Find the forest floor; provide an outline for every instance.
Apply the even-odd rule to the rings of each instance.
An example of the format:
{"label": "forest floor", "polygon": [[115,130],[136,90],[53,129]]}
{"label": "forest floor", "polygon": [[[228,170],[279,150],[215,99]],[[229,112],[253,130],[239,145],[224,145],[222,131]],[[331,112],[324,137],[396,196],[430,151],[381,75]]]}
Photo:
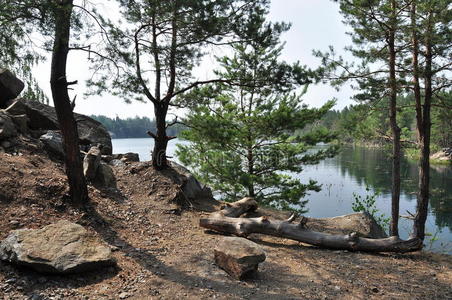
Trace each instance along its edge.
{"label": "forest floor", "polygon": [[[0,153],[0,239],[5,238],[10,230],[20,228],[38,228],[61,219],[67,219],[83,225],[94,232],[113,248],[118,266],[85,274],[61,276],[42,275],[23,267],[19,268],[4,262],[0,262],[0,299],[241,299],[452,299],[452,256],[422,252],[403,254],[375,254],[321,249],[293,241],[260,235],[251,235],[251,239],[262,246],[267,255],[266,261],[261,264],[257,276],[246,281],[234,280],[214,264],[213,249],[222,236],[208,233],[198,226],[199,219],[209,213],[197,210],[179,211],[167,203],[175,197],[179,188],[168,173],[155,171],[145,163],[137,163],[115,168],[119,191],[103,190],[90,186],[89,190],[92,206],[90,213],[82,212],[67,205],[64,200],[67,189],[63,167],[60,163],[51,161],[38,149],[30,145],[20,150],[21,155]],[[214,203],[206,203],[205,209],[210,210],[217,208]]]}

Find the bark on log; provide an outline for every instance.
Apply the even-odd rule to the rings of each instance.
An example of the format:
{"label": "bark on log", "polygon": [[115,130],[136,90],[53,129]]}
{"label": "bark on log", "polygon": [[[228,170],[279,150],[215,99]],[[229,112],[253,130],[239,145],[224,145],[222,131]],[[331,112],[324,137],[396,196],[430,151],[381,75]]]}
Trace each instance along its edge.
{"label": "bark on log", "polygon": [[325,248],[354,251],[379,252],[395,252],[402,253],[416,251],[422,249],[422,242],[419,238],[415,238],[407,240],[401,240],[396,236],[380,239],[372,239],[359,237],[355,232],[347,235],[336,235],[305,229],[303,223],[293,224],[295,217],[291,216],[288,220],[283,221],[279,220],[272,220],[267,217],[251,218],[240,218],[239,216],[244,213],[257,208],[257,203],[251,198],[246,198],[228,205],[218,212],[212,213],[208,218],[200,219],[200,226],[214,231],[233,234],[239,236],[245,237],[253,233],[265,234],[273,236],[286,238],[312,245]]}

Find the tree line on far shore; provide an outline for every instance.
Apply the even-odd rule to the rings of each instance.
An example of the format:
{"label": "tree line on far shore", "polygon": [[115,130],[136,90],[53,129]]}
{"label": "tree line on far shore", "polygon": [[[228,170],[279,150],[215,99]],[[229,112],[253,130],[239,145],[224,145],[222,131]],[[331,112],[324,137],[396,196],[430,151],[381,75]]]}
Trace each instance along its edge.
{"label": "tree line on far shore", "polygon": [[[111,118],[101,115],[91,115],[90,117],[98,121],[104,125],[109,132],[112,138],[146,138],[150,137],[147,133],[147,131],[152,131],[156,130],[156,121],[147,117],[141,117],[137,116],[133,118],[120,119],[119,117]],[[169,136],[177,136],[185,127],[180,124],[175,124],[166,130]]]}
{"label": "tree line on far shore", "polygon": [[[369,105],[364,105],[360,104],[347,106],[341,110],[331,110],[318,122],[313,126],[322,126],[338,132],[340,136],[340,140],[347,143],[382,146],[390,144],[390,127],[387,113],[385,109],[387,106],[387,99],[381,101],[369,110]],[[432,106],[432,121],[431,146],[433,151],[438,151],[452,145],[452,111],[439,106]],[[416,147],[416,120],[414,110],[414,106],[410,105],[414,101],[412,95],[398,97],[399,109],[398,122],[401,129],[401,138],[403,146],[407,148],[411,148]],[[450,106],[452,105],[452,92],[441,93],[441,97],[433,101],[436,103],[444,103]]]}

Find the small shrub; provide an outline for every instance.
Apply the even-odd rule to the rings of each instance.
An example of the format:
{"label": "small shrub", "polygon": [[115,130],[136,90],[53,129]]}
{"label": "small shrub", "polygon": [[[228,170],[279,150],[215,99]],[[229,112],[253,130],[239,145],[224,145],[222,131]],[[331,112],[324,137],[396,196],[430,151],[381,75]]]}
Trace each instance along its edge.
{"label": "small shrub", "polygon": [[360,194],[353,193],[354,198],[354,202],[352,204],[352,210],[355,212],[365,212],[369,213],[382,228],[386,231],[390,230],[389,229],[390,218],[388,218],[376,208],[376,200],[379,195],[379,192],[375,192],[372,194],[370,194],[370,188],[366,187],[367,194],[364,199]]}

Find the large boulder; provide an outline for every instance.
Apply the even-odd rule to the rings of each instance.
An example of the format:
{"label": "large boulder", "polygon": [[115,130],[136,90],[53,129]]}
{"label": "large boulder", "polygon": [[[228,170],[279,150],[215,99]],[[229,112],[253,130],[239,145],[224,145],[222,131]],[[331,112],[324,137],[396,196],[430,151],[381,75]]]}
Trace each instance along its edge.
{"label": "large boulder", "polygon": [[83,162],[83,168],[84,174],[86,178],[87,179],[91,181],[96,177],[96,174],[101,161],[101,152],[99,148],[99,147],[94,147],[93,146],[85,156]]}
{"label": "large boulder", "polygon": [[306,225],[309,229],[334,234],[348,234],[355,231],[361,237],[371,238],[375,239],[388,237],[384,230],[369,213],[363,212],[356,213],[340,216],[329,218],[307,218]]}
{"label": "large boulder", "polygon": [[21,93],[24,88],[24,83],[8,70],[0,68],[0,108],[6,108],[8,100],[15,99]]}
{"label": "large boulder", "polygon": [[0,140],[9,138],[13,137],[17,135],[17,130],[12,118],[6,113],[4,111],[0,111]]}
{"label": "large boulder", "polygon": [[185,196],[192,200],[201,199],[209,199],[213,198],[213,195],[211,189],[205,185],[204,185],[197,180],[190,171],[181,165],[176,163],[177,162],[170,161],[170,165],[181,177],[182,184],[181,188]]}
{"label": "large boulder", "polygon": [[[34,130],[58,130],[59,127],[55,109],[52,107],[37,101],[33,101],[22,99],[18,99],[10,104],[7,110],[10,114],[17,115],[27,114],[28,120],[28,126]],[[102,153],[107,155],[112,154],[112,147],[111,138],[105,127],[99,122],[89,117],[80,114],[74,113],[74,116],[77,123],[80,143],[81,146],[86,146],[87,150],[92,146],[100,144],[102,145]]]}
{"label": "large boulder", "polygon": [[223,237],[214,249],[214,253],[215,263],[233,277],[240,280],[245,278],[251,275],[257,271],[259,263],[265,261],[266,257],[265,253],[260,246],[253,242],[243,238],[235,237]]}
{"label": "large boulder", "polygon": [[69,273],[76,273],[94,270],[107,266],[113,265],[115,262],[111,254],[111,249],[97,237],[90,233],[80,225],[72,223],[66,220],[62,220],[54,224],[49,225],[37,230],[27,229],[23,229],[11,231],[8,237],[0,243],[0,259],[11,263],[30,267],[39,272],[64,274]]}

